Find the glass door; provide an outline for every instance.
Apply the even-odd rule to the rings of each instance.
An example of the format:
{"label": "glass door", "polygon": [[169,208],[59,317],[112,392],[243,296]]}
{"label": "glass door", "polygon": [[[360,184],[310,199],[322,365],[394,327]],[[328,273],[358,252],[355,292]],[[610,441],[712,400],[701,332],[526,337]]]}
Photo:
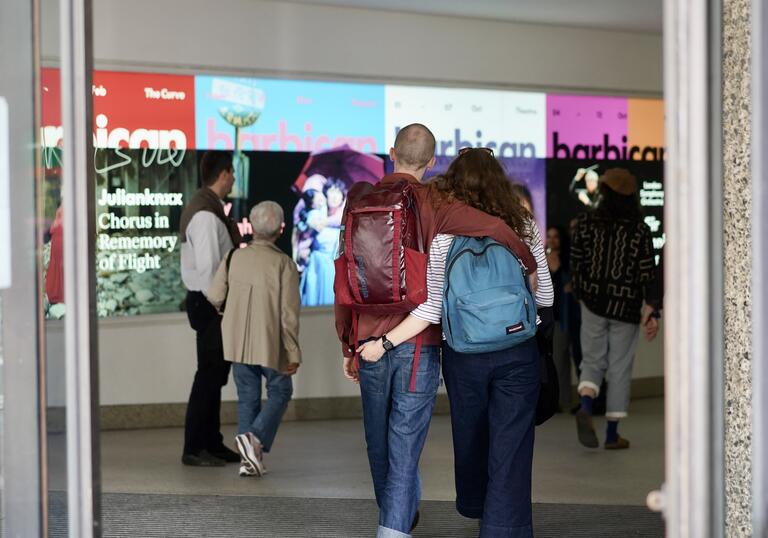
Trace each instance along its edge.
{"label": "glass door", "polygon": [[5,536],[41,536],[46,534],[48,508],[45,471],[43,384],[41,361],[43,354],[40,318],[38,229],[36,195],[36,108],[35,87],[37,82],[36,57],[35,3],[22,0],[7,0],[0,4],[0,170],[0,342],[2,389],[2,409],[0,421],[2,444],[2,531]]}
{"label": "glass door", "polygon": [[88,210],[94,187],[88,172],[92,142],[90,63],[90,1],[4,0],[0,5],[0,167],[0,403],[0,439],[2,443],[2,534],[10,537],[63,536],[91,537],[100,535],[99,509],[98,446],[92,433],[97,426],[95,384],[93,233],[92,209]]}

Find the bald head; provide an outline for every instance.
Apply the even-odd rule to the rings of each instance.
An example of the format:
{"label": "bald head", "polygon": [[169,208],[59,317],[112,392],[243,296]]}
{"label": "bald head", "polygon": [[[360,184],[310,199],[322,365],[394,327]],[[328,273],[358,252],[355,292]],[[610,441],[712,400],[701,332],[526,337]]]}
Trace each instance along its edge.
{"label": "bald head", "polygon": [[424,169],[434,157],[436,144],[434,135],[424,124],[414,123],[401,129],[397,135],[394,146],[394,156],[396,163],[409,170],[416,171]]}

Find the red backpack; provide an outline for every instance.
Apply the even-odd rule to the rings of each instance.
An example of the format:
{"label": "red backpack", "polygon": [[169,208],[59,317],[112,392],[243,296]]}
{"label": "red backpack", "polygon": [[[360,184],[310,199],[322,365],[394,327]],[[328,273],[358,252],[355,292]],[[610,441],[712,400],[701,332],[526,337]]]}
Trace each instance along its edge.
{"label": "red backpack", "polygon": [[[357,318],[360,313],[384,315],[410,312],[427,298],[426,272],[427,262],[413,185],[404,180],[384,185],[379,184],[357,183],[349,192],[341,231],[339,255],[335,262],[334,290],[337,304],[352,309],[353,333],[353,346],[357,347]],[[411,385],[413,391],[421,344],[421,335],[417,338]]]}

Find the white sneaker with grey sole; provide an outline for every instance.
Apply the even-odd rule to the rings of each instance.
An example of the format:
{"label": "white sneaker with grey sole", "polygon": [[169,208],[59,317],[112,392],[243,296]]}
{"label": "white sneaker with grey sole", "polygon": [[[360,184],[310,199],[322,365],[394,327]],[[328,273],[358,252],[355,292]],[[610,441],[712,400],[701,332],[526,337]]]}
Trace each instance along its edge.
{"label": "white sneaker with grey sole", "polygon": [[262,445],[258,438],[250,432],[237,435],[235,439],[236,446],[245,465],[252,469],[258,476],[262,476],[265,472],[263,461],[263,456]]}
{"label": "white sneaker with grey sole", "polygon": [[239,471],[239,476],[243,477],[247,477],[258,476],[256,472],[248,465],[245,464],[241,464]]}

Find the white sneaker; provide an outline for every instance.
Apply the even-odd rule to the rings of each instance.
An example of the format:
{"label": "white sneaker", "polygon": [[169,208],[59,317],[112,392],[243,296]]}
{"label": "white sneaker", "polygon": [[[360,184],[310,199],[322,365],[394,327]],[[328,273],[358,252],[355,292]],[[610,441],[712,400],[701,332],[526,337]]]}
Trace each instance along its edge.
{"label": "white sneaker", "polygon": [[239,476],[244,477],[258,476],[256,472],[249,466],[245,464],[241,464],[240,468],[239,469]]}
{"label": "white sneaker", "polygon": [[265,471],[263,460],[263,456],[262,445],[258,438],[249,431],[244,434],[240,434],[235,437],[236,446],[245,465],[252,469],[256,474],[256,476],[262,476]]}

